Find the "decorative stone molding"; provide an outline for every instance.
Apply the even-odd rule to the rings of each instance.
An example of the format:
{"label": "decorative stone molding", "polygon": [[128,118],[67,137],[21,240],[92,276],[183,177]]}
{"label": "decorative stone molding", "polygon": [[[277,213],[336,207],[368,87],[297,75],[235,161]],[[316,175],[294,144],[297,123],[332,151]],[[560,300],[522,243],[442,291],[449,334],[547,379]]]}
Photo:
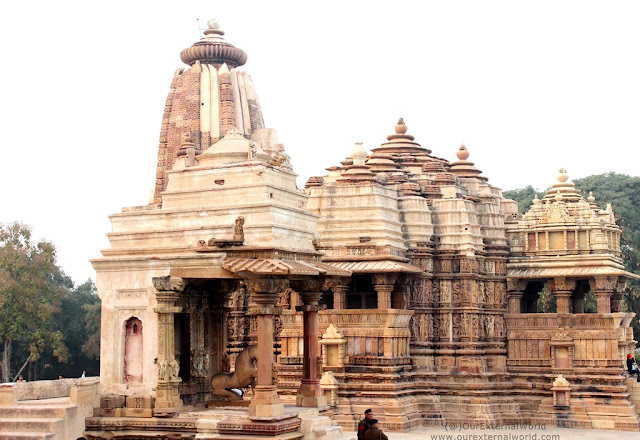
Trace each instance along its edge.
{"label": "decorative stone molding", "polygon": [[327,402],[330,406],[335,407],[337,403],[337,393],[339,386],[337,381],[332,371],[325,371],[320,381],[320,386],[323,391],[326,398]]}
{"label": "decorative stone molding", "polygon": [[340,369],[344,367],[347,361],[346,350],[346,344],[347,340],[332,323],[330,325],[322,336],[320,342],[322,349],[322,362],[323,368]]}
{"label": "decorative stone molding", "polygon": [[570,410],[570,392],[571,388],[569,382],[564,378],[562,374],[559,374],[554,381],[551,388],[553,395],[554,409],[559,410]]}

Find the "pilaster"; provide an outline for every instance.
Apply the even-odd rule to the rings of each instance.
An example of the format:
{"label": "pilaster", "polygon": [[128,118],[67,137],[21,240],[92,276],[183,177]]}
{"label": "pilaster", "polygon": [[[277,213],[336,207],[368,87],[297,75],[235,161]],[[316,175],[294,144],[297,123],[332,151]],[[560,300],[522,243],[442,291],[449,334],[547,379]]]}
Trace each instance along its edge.
{"label": "pilaster", "polygon": [[182,401],[179,397],[178,385],[181,381],[179,374],[179,364],[175,358],[174,333],[174,314],[181,312],[182,308],[175,305],[185,287],[185,283],[181,278],[173,277],[158,277],[153,279],[153,284],[157,291],[156,298],[158,306],[153,310],[157,313],[158,325],[158,355],[157,359],[158,375],[158,383],[156,389],[156,396],[154,416],[169,416],[175,414],[177,408],[182,406]]}

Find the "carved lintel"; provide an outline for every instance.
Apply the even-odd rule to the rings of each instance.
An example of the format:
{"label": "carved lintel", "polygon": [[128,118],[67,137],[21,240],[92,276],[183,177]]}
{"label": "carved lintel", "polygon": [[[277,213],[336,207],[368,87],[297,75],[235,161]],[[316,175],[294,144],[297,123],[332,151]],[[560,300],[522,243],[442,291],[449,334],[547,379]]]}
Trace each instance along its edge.
{"label": "carved lintel", "polygon": [[183,292],[186,286],[186,282],[182,278],[173,276],[167,276],[163,277],[153,277],[152,280],[155,289],[160,291]]}

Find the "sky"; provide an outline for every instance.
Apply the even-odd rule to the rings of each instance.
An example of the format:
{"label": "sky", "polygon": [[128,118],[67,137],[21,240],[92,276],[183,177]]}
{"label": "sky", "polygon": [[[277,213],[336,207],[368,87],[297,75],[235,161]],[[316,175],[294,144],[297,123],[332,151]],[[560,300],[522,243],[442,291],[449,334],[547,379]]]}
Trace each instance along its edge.
{"label": "sky", "polygon": [[0,139],[0,223],[20,221],[31,226],[36,237],[52,241],[58,249],[58,264],[78,284],[96,276],[89,262],[108,246],[109,216],[127,206],[146,205],[153,187],[161,120],[173,72],[183,66],[178,53],[198,41],[208,18],[218,18],[227,40],[249,54],[245,69],[254,81],[267,127],[275,128],[299,176],[299,185],[350,155],[354,142],[363,142],[367,150],[382,144],[402,116],[412,136],[435,155],[454,162],[457,149],[464,141],[472,160],[492,184],[506,190],[532,185],[542,190],[552,183],[560,166],[574,178],[613,171],[638,177],[640,153],[640,2],[636,1],[321,1],[107,1],[47,1],[7,2],[0,17],[1,134]]}

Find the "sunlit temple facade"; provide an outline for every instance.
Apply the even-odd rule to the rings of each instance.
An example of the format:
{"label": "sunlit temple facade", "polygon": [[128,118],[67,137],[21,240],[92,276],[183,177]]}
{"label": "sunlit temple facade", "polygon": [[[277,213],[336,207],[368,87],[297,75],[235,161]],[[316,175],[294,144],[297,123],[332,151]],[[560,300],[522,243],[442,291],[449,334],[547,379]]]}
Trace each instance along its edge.
{"label": "sunlit temple facade", "polygon": [[[312,177],[299,189],[289,158],[273,129],[267,128],[251,77],[240,68],[248,60],[245,52],[226,41],[217,24],[211,21],[203,38],[180,54],[187,67],[175,71],[162,120],[154,194],[149,205],[125,208],[111,217],[110,247],[92,261],[102,305],[100,406],[87,421],[86,438],[154,438],[166,434],[167,438],[307,438],[315,423],[353,431],[364,410],[371,407],[385,430],[405,430],[471,420],[498,423],[530,421],[554,426],[640,430],[640,419],[632,398],[640,389],[623,377],[625,355],[636,347],[629,323],[635,314],[623,311],[622,302],[627,280],[639,277],[624,270],[620,253],[620,233],[611,208],[601,209],[592,195],[581,195],[562,169],[550,190],[521,217],[514,201],[506,199],[470,160],[466,146],[437,154],[458,156],[453,162],[437,157],[414,138],[404,120],[390,121],[390,135],[369,153],[358,143],[340,164],[328,164],[327,175]],[[233,372],[245,349],[255,345],[256,387],[247,387],[243,399],[235,403],[214,395],[210,381],[216,373]],[[537,313],[537,299],[545,285],[556,299],[557,313]],[[591,290],[597,298],[597,313],[584,313],[584,297]]]}

